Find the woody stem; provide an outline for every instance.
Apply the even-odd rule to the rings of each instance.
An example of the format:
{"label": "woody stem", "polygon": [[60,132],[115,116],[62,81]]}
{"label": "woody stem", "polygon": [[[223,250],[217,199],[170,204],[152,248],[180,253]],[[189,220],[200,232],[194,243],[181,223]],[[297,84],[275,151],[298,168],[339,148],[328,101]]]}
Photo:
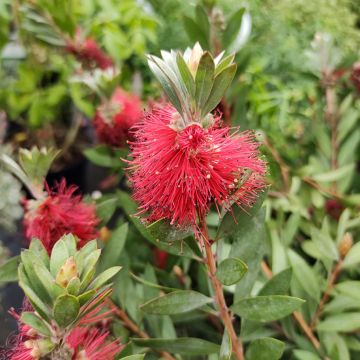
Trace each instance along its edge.
{"label": "woody stem", "polygon": [[244,360],[243,349],[241,342],[236,333],[233,326],[232,319],[232,315],[227,307],[224,295],[222,286],[216,276],[216,264],[213,253],[211,247],[210,239],[209,238],[207,225],[205,219],[201,219],[201,227],[206,256],[204,259],[208,271],[208,275],[212,285],[216,301],[219,311],[221,319],[229,336],[231,340],[232,346],[232,350],[237,360]]}

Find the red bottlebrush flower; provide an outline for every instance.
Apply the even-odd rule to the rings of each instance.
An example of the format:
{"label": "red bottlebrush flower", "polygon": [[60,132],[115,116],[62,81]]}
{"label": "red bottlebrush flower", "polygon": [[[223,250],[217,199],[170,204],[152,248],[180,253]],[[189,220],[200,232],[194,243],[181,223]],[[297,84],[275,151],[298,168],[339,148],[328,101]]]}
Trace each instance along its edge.
{"label": "red bottlebrush flower", "polygon": [[60,237],[66,234],[71,233],[79,239],[78,246],[80,248],[87,242],[96,238],[98,234],[96,227],[99,221],[95,215],[95,206],[82,202],[81,196],[74,194],[77,189],[76,186],[67,187],[64,178],[57,186],[56,190],[49,190],[48,196],[44,199],[40,200],[26,200],[25,207],[24,225],[26,238],[30,241],[34,237],[40,239],[49,253],[56,242]]}
{"label": "red bottlebrush flower", "polygon": [[115,359],[116,354],[121,350],[121,346],[117,340],[112,342],[108,341],[109,332],[102,332],[97,329],[90,329],[79,327],[73,329],[66,339],[66,344],[74,351],[73,355],[72,360],[111,360]]}
{"label": "red bottlebrush flower", "polygon": [[197,217],[202,218],[207,214],[210,205],[213,200],[215,205],[229,208],[233,202],[242,207],[251,205],[257,194],[264,186],[265,164],[259,157],[258,145],[254,140],[251,132],[234,133],[230,135],[230,127],[219,128],[219,119],[215,117],[215,122],[206,129],[197,123],[193,123],[182,129],[177,129],[179,116],[172,106],[166,107],[154,109],[136,128],[136,141],[132,143],[132,158],[129,170],[133,170],[130,177],[134,190],[134,199],[140,203],[139,213],[150,212],[149,221],[154,221],[164,218],[169,219],[171,223],[179,225],[196,224]]}
{"label": "red bottlebrush flower", "polygon": [[93,121],[98,139],[103,143],[116,147],[121,147],[125,145],[126,141],[129,137],[129,129],[141,119],[142,115],[141,103],[139,98],[132,94],[127,93],[120,88],[117,88],[108,103],[102,104],[97,111]]}
{"label": "red bottlebrush flower", "polygon": [[163,269],[165,269],[167,265],[167,262],[169,255],[168,253],[157,248],[155,248],[153,252],[155,260],[155,264],[158,268]]}
{"label": "red bottlebrush flower", "polygon": [[[11,348],[0,352],[0,359],[21,360],[39,360],[41,356],[44,349],[44,342],[37,332],[29,326],[21,322],[20,319],[21,316],[12,308],[9,312],[18,322],[19,332],[16,336],[10,338],[8,342]],[[22,311],[32,311],[32,307],[25,297]]]}
{"label": "red bottlebrush flower", "polygon": [[82,32],[78,30],[74,40],[68,43],[66,49],[67,52],[73,54],[77,59],[83,66],[83,67],[88,69],[99,68],[104,70],[108,68],[113,66],[113,60],[102,50],[94,39],[90,37],[84,39],[81,33]]}
{"label": "red bottlebrush flower", "polygon": [[334,199],[328,199],[325,204],[325,210],[327,214],[335,220],[339,220],[340,217],[344,209],[344,206],[336,200]]}
{"label": "red bottlebrush flower", "polygon": [[356,88],[359,93],[360,93],[360,62],[358,62],[353,65],[353,66],[350,78],[352,82]]}

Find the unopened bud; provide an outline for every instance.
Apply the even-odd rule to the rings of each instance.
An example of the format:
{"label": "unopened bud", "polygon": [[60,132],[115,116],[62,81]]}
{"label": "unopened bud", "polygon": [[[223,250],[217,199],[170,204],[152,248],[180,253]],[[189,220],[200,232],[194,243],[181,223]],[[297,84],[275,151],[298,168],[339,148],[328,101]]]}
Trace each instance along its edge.
{"label": "unopened bud", "polygon": [[35,360],[39,360],[42,354],[41,353],[40,349],[36,340],[28,340],[24,342],[24,345],[26,349],[31,349],[30,353],[31,357]]}
{"label": "unopened bud", "polygon": [[339,245],[338,248],[340,255],[341,258],[345,258],[345,257],[350,250],[353,245],[353,240],[351,234],[347,232],[343,237],[341,240]]}
{"label": "unopened bud", "polygon": [[106,243],[110,238],[111,234],[111,231],[107,228],[109,227],[104,226],[102,227],[101,228],[99,234],[102,241]]}
{"label": "unopened bud", "polygon": [[62,287],[65,288],[68,284],[69,282],[72,278],[77,276],[77,267],[75,261],[73,257],[69,257],[66,261],[57,274],[56,279],[56,283]]}
{"label": "unopened bud", "polygon": [[27,336],[31,338],[34,337],[36,337],[38,334],[36,330],[32,328],[30,328],[26,333]]}
{"label": "unopened bud", "polygon": [[89,360],[89,359],[85,351],[86,350],[83,350],[81,351],[76,355],[75,360]]}
{"label": "unopened bud", "polygon": [[192,50],[188,64],[190,71],[194,77],[195,77],[200,60],[204,52],[199,43],[197,42]]}

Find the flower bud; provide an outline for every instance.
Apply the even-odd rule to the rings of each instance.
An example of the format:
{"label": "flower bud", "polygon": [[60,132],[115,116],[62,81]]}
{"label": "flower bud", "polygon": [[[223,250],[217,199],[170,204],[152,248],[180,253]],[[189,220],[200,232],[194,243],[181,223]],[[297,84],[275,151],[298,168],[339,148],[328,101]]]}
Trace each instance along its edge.
{"label": "flower bud", "polygon": [[28,340],[24,342],[24,344],[25,348],[31,350],[30,354],[34,360],[38,360],[50,352],[51,352],[54,347],[54,344],[48,339],[40,339],[36,340]]}
{"label": "flower bud", "polygon": [[99,232],[100,238],[105,244],[108,240],[109,240],[111,236],[111,231],[107,228],[109,227],[104,226],[102,227],[101,228]]}
{"label": "flower bud", "polygon": [[351,234],[347,232],[343,237],[340,242],[338,249],[340,254],[341,259],[345,258],[345,257],[350,250],[353,244],[353,240]]}
{"label": "flower bud", "polygon": [[65,288],[68,284],[70,280],[78,275],[77,272],[77,267],[75,261],[73,257],[69,257],[65,262],[63,266],[62,266],[57,274],[56,279],[56,283],[62,287]]}
{"label": "flower bud", "polygon": [[194,77],[195,77],[198,66],[201,58],[204,52],[199,43],[197,42],[191,52],[190,59],[189,58],[188,64],[190,71]]}

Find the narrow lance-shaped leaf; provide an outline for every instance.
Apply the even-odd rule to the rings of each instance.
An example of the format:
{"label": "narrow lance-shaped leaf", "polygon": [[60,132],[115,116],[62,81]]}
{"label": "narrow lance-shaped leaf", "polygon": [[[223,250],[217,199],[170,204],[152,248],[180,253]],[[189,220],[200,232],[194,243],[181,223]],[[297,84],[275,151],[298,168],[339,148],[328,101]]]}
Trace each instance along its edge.
{"label": "narrow lance-shaped leaf", "polygon": [[194,338],[188,338],[166,339],[158,339],[131,339],[136,345],[144,347],[149,347],[156,350],[162,351],[166,351],[177,354],[184,355],[194,355],[192,356],[201,355],[205,355],[209,354],[218,353],[220,348],[219,345],[210,342],[205,340]]}
{"label": "narrow lance-shaped leaf", "polygon": [[103,272],[91,283],[89,287],[94,289],[98,289],[118,273],[121,269],[121,267],[120,266],[116,266],[108,269]]}
{"label": "narrow lance-shaped leaf", "polygon": [[149,314],[165,315],[185,313],[190,311],[201,307],[213,301],[212,299],[200,293],[194,291],[188,290],[178,290],[151,300],[140,307],[145,312]]}
{"label": "narrow lance-shaped leaf", "polygon": [[285,346],[283,342],[273,338],[261,338],[263,339],[258,339],[252,342],[251,343],[246,353],[246,360],[279,360],[284,352]]}
{"label": "narrow lance-shaped leaf", "polygon": [[213,86],[215,68],[214,67],[214,60],[209,52],[204,52],[200,59],[200,61],[196,72],[195,83],[196,88],[195,95],[198,108],[202,109],[208,99]]}
{"label": "narrow lance-shaped leaf", "polygon": [[21,322],[29,326],[43,335],[48,336],[52,335],[50,329],[47,325],[40,317],[33,312],[22,312],[21,317]]}
{"label": "narrow lance-shaped leaf", "polygon": [[300,308],[304,302],[304,300],[294,297],[279,295],[271,295],[267,296],[248,297],[242,299],[231,306],[231,310],[240,316],[246,319],[263,322],[273,321],[289,315]]}
{"label": "narrow lance-shaped leaf", "polygon": [[221,72],[215,77],[214,84],[212,88],[209,96],[202,110],[202,115],[204,116],[211,111],[218,105],[232,81],[236,72],[236,64],[232,64]]}

